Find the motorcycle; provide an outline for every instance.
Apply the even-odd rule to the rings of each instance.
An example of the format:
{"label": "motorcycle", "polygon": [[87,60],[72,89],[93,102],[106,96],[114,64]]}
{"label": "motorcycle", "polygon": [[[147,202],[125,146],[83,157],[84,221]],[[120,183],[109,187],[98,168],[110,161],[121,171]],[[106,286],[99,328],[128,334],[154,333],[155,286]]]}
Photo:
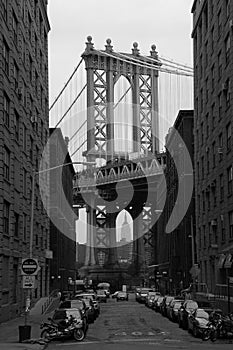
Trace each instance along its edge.
{"label": "motorcycle", "polygon": [[41,324],[40,328],[44,330],[41,333],[41,338],[46,338],[44,339],[50,340],[64,338],[68,338],[72,337],[73,338],[77,341],[81,341],[84,339],[85,335],[83,324],[83,320],[77,320],[71,316],[69,320],[67,319],[63,321],[59,324],[57,324],[50,318],[47,319],[51,322],[49,323],[45,322],[41,323]]}
{"label": "motorcycle", "polygon": [[207,325],[207,327],[204,331],[202,336],[202,340],[207,340],[209,339],[214,342],[215,341],[219,338],[224,338],[233,337],[233,313],[232,313],[227,316],[225,316],[218,314],[213,315],[212,319],[211,319]]}

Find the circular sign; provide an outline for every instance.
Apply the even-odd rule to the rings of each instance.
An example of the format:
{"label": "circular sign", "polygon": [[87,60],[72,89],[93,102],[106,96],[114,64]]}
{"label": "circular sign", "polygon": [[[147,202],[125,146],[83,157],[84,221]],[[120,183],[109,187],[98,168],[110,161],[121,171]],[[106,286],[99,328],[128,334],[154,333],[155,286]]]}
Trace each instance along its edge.
{"label": "circular sign", "polygon": [[29,275],[35,274],[37,272],[38,268],[38,263],[37,259],[29,258],[22,260],[22,264],[21,268],[23,273]]}

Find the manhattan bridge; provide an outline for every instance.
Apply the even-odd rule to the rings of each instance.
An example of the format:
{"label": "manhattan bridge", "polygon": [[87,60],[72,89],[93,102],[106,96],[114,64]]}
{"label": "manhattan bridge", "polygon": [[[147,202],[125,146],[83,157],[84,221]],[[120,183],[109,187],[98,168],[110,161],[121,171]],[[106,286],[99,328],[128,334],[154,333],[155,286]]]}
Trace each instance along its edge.
{"label": "manhattan bridge", "polygon": [[135,42],[130,53],[116,52],[110,39],[106,40],[105,50],[95,49],[92,39],[89,35],[80,61],[50,108],[50,125],[55,128],[61,128],[64,135],[69,137],[69,152],[76,169],[76,174],[73,181],[73,196],[75,205],[79,210],[86,209],[86,244],[85,261],[83,269],[86,275],[93,279],[112,281],[118,279],[124,269],[118,264],[116,230],[118,214],[125,210],[131,215],[133,228],[132,261],[137,273],[141,275],[147,266],[156,266],[156,223],[163,209],[166,198],[166,186],[164,176],[164,153],[161,151],[165,136],[174,121],[179,109],[192,109],[192,83],[193,71],[191,67],[160,56],[153,44],[148,55],[140,53],[139,45]]}

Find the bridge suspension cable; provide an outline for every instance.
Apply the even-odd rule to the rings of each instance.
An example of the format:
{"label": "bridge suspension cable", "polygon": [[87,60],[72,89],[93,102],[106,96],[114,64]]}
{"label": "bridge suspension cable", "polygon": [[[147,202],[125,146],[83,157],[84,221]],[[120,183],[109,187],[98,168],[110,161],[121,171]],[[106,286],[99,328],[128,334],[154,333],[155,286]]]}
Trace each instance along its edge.
{"label": "bridge suspension cable", "polygon": [[161,68],[161,66],[155,66],[149,63],[145,62],[143,62],[131,56],[129,58],[128,56],[123,54],[117,53],[117,56],[115,56],[111,54],[100,50],[95,50],[98,52],[107,56],[111,57],[115,59],[120,56],[122,57],[121,61],[128,63],[132,63],[133,60],[134,65],[136,65],[145,68],[150,68],[150,69],[172,74],[186,76],[193,77],[193,75],[192,73],[188,71],[186,72],[175,70],[168,69],[164,68]]}
{"label": "bridge suspension cable", "polygon": [[56,103],[66,88],[76,72],[80,66],[83,60],[83,58],[82,58],[76,67],[66,83],[65,84],[64,86],[58,95],[55,99],[51,106],[50,105],[49,111],[53,108]]}
{"label": "bridge suspension cable", "polygon": [[60,119],[55,126],[56,129],[58,126],[66,116],[76,102],[81,95],[85,89],[87,85],[86,83],[81,90],[72,103]]}

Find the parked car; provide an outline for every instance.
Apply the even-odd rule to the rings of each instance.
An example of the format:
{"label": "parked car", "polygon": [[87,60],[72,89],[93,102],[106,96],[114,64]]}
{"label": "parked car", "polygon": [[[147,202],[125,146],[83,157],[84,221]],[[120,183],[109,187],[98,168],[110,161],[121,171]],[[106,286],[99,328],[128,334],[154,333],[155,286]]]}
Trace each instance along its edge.
{"label": "parked car", "polygon": [[168,318],[174,322],[176,322],[178,319],[178,311],[181,306],[184,302],[184,300],[178,300],[174,299],[170,302],[169,307],[167,311],[167,314]]}
{"label": "parked car", "polygon": [[155,300],[153,305],[153,309],[157,312],[161,312],[161,305],[163,301],[164,297],[163,296],[159,296],[158,299]]}
{"label": "parked car", "polygon": [[117,302],[121,300],[125,300],[128,301],[128,293],[127,292],[119,291],[116,298]]}
{"label": "parked car", "polygon": [[88,323],[93,323],[96,318],[96,313],[94,307],[94,305],[91,299],[87,299],[87,298],[85,299],[81,299],[85,302],[86,306],[87,315]]}
{"label": "parked car", "polygon": [[190,300],[186,300],[183,304],[179,309],[178,314],[178,319],[179,327],[185,329],[187,329],[188,325],[188,316],[198,308],[198,304],[196,301]]}
{"label": "parked car", "polygon": [[112,298],[116,298],[119,292],[120,291],[117,291],[112,294]]}
{"label": "parked car", "polygon": [[141,289],[141,287],[137,287],[135,290],[135,300],[139,302],[139,298]]}
{"label": "parked car", "polygon": [[150,288],[141,288],[140,293],[139,291],[139,295],[137,301],[141,303],[145,303],[148,292],[152,292],[154,290]]}
{"label": "parked car", "polygon": [[91,293],[84,292],[86,293],[79,293],[75,295],[75,299],[88,299],[92,300],[94,307],[95,313],[95,315],[97,318],[100,313],[100,307],[99,303],[97,299],[97,296],[95,292],[89,292]]}
{"label": "parked car", "polygon": [[188,315],[188,331],[192,332],[195,337],[201,336],[201,335],[206,328],[209,321],[209,316],[213,311],[213,309],[207,309],[197,308],[194,312]]}
{"label": "parked car", "polygon": [[[148,292],[147,297],[146,295],[145,305],[149,307],[149,300],[153,301],[151,300],[154,299],[155,296],[159,296],[162,295],[158,292],[152,291],[153,292]],[[150,307],[152,303],[150,301]]]}
{"label": "parked car", "polygon": [[169,304],[174,298],[174,296],[170,296],[169,295],[165,296],[161,305],[161,313],[163,316],[167,316],[167,309],[169,305]]}
{"label": "parked car", "polygon": [[104,290],[101,289],[96,291],[97,295],[97,300],[101,302],[105,302],[105,303],[107,302],[107,298],[106,294]]}

